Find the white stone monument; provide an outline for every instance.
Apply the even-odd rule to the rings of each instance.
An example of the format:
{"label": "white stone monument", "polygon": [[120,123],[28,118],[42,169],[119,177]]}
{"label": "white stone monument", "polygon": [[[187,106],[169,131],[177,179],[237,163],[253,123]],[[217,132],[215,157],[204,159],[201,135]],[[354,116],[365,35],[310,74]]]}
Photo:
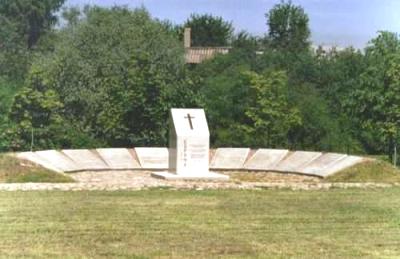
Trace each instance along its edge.
{"label": "white stone monument", "polygon": [[230,176],[209,172],[209,132],[206,117],[203,109],[171,109],[170,113],[169,138],[169,172],[156,172],[152,174],[155,177],[172,180],[187,179],[187,180],[194,179],[228,180]]}

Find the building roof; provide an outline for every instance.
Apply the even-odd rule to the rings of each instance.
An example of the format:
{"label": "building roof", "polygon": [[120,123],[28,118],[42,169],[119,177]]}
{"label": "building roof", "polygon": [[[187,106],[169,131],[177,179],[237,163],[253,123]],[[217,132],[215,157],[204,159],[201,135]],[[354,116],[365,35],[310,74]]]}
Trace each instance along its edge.
{"label": "building roof", "polygon": [[185,62],[191,64],[198,64],[206,60],[213,58],[215,55],[220,54],[228,54],[231,48],[229,47],[188,47],[190,48],[185,48]]}

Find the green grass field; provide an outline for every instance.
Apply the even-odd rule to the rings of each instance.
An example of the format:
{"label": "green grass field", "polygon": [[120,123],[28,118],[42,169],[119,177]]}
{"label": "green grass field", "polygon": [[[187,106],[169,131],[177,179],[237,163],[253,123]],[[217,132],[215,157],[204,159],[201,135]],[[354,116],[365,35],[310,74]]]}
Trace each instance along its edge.
{"label": "green grass field", "polygon": [[396,168],[389,163],[385,161],[379,160],[374,161],[370,161],[355,165],[342,171],[330,176],[325,179],[325,181],[330,182],[364,182],[387,183],[400,183],[400,169]]}
{"label": "green grass field", "polygon": [[323,257],[336,258],[371,257],[376,258],[400,258],[400,187],[386,189],[336,189],[328,191],[297,191],[281,190],[241,191],[235,190],[193,191],[154,190],[131,192],[0,192],[0,257],[15,257],[82,258],[86,257],[97,258],[124,257],[134,258],[169,257],[185,258],[194,257],[256,257],[285,258],[290,257],[319,258]]}
{"label": "green grass field", "polygon": [[27,161],[22,161],[10,156],[6,154],[0,154],[0,183],[13,183],[36,182],[61,183],[75,182],[74,180],[68,176],[63,174],[55,173],[39,166],[33,164]]}

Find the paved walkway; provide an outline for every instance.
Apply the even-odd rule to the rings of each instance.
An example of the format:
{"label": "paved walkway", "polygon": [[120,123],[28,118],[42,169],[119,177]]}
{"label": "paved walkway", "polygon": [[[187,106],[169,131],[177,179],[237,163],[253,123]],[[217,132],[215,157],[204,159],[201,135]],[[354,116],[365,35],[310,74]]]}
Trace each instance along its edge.
{"label": "paved walkway", "polygon": [[0,184],[0,191],[21,191],[44,190],[48,191],[53,190],[70,191],[93,190],[103,190],[107,191],[126,190],[139,190],[153,188],[190,189],[200,190],[209,189],[251,189],[274,188],[283,188],[297,190],[321,190],[335,188],[384,188],[396,186],[400,186],[399,184],[358,183],[326,183],[322,182],[316,178],[312,180],[295,175],[291,179],[286,177],[285,179],[280,178],[275,173],[269,173],[269,178],[263,179],[263,182],[246,182],[235,180],[224,182],[196,181],[167,181],[154,178],[150,176],[150,172],[126,171],[106,171],[102,172],[85,172],[68,174],[78,182],[74,183],[28,183]]}

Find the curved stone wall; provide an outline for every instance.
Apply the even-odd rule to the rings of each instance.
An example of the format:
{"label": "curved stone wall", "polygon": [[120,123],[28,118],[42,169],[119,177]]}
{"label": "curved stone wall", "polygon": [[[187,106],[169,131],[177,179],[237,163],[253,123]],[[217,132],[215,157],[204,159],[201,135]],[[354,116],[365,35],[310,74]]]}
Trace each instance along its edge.
{"label": "curved stone wall", "polygon": [[[277,149],[265,149],[251,150],[248,148],[220,148],[210,151],[210,170],[240,170],[263,171],[270,171],[302,174],[323,177],[327,176],[364,161],[365,159],[361,157],[342,154],[302,151],[293,151]],[[17,158],[28,160],[51,170],[59,172],[97,171],[112,170],[168,170],[168,148],[149,148],[139,147],[134,149],[118,148],[99,149],[91,150],[86,149],[72,150],[51,150],[31,152],[24,152],[16,154]]]}

